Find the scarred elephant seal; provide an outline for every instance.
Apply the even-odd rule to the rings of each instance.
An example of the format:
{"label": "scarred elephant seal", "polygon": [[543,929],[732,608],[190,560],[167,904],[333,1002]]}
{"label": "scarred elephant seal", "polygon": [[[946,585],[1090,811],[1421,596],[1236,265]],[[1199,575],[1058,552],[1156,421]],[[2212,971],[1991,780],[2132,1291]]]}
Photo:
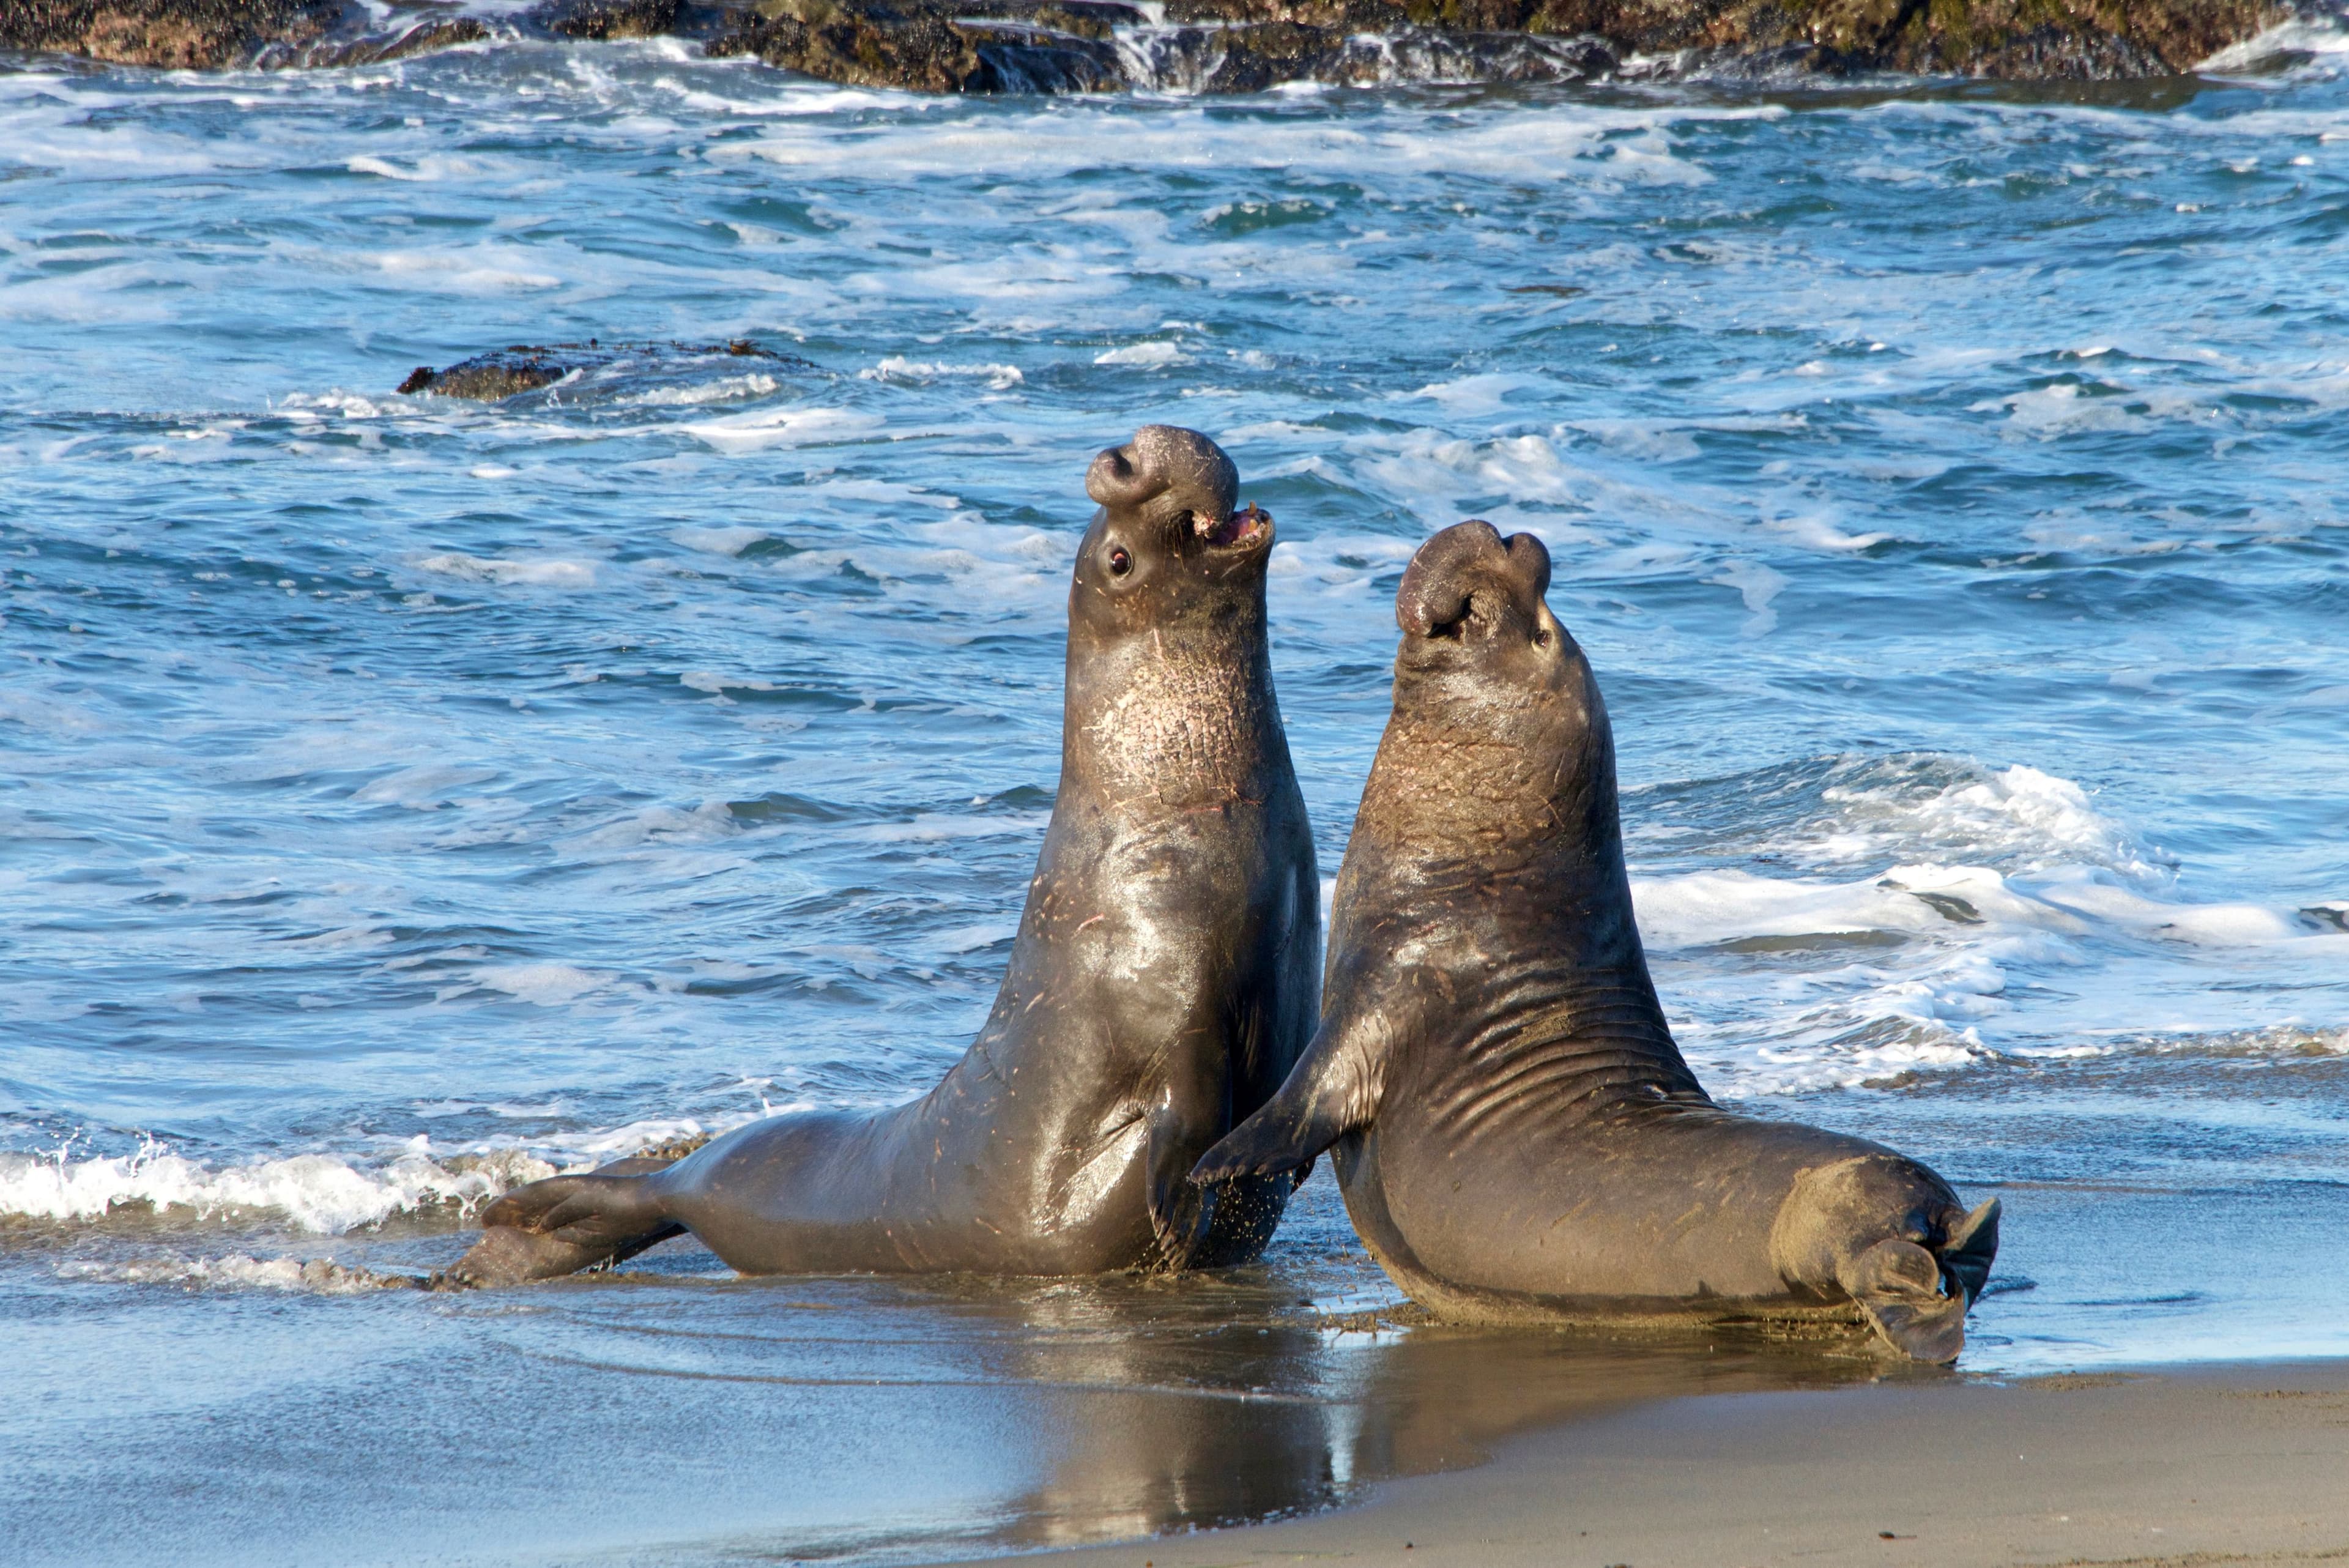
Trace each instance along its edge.
{"label": "scarred elephant seal", "polygon": [[1292,1180],[1254,1177],[1209,1193],[1186,1179],[1195,1160],[1278,1087],[1310,1036],[1317,1011],[1318,883],[1309,831],[1276,702],[1268,659],[1265,587],[1272,520],[1253,506],[1235,512],[1237,474],[1226,453],[1197,432],[1154,425],[1092,462],[1086,490],[1101,505],[1078,550],[1070,598],[1062,767],[1055,806],[1000,992],[977,1042],[932,1092],[891,1110],[787,1114],[732,1131],[674,1164],[637,1161],[522,1187],[486,1210],[483,1238],[449,1275],[450,1283],[484,1285],[554,1276],[619,1259],[685,1229],[746,1273],[951,1271],[1050,1275],[1238,1264],[1257,1256],[1278,1222]]}
{"label": "scarred elephant seal", "polygon": [[1545,604],[1550,561],[1541,542],[1471,521],[1439,533],[1418,552],[1401,586],[1392,714],[1370,776],[1338,882],[1319,1033],[1277,1096],[1200,1161],[1200,1181],[1255,1180],[1302,1168],[1330,1147],[1351,1219],[1373,1255],[1405,1291],[1439,1316],[1473,1321],[1840,1315],[1857,1310],[1894,1347],[1930,1363],[1953,1359],[1996,1250],[1997,1202],[1967,1212],[1948,1184],[1926,1167],[1864,1139],[1729,1113],[1711,1102],[1677,1050],[1652,986],[1634,919],[1620,834],[1611,726],[1587,659]]}

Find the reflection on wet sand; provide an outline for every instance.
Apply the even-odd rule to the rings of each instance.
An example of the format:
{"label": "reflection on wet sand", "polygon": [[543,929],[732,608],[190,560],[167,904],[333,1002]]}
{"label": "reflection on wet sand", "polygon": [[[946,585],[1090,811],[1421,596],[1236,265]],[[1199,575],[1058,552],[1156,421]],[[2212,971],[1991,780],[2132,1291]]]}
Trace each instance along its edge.
{"label": "reflection on wet sand", "polygon": [[935,1417],[993,1436],[994,1497],[982,1516],[889,1541],[826,1528],[816,1540],[785,1524],[733,1537],[727,1549],[788,1557],[932,1555],[953,1550],[1056,1548],[1271,1517],[1331,1505],[1380,1479],[1475,1465],[1508,1435],[1651,1399],[1692,1394],[1820,1387],[1887,1376],[1939,1376],[1888,1363],[1859,1334],[1784,1342],[1750,1328],[1637,1338],[1519,1330],[1454,1329],[1422,1323],[1405,1303],[1332,1316],[1314,1305],[1330,1293],[1291,1268],[1258,1268],[1214,1276],[1065,1282],[813,1279],[718,1282],[681,1314],[671,1289],[580,1288],[530,1320],[514,1348],[598,1372],[767,1386],[770,1399],[812,1388],[917,1391]]}
{"label": "reflection on wet sand", "polygon": [[[140,1558],[163,1540],[177,1568],[344,1561],[360,1542],[396,1542],[409,1560],[673,1565],[760,1561],[895,1563],[1141,1537],[1330,1507],[1385,1478],[1471,1466],[1510,1435],[1654,1397],[1935,1376],[1878,1360],[1860,1337],[1775,1344],[1752,1330],[1641,1339],[1441,1327],[1422,1323],[1354,1241],[1327,1176],[1306,1186],[1264,1266],[1211,1275],[1062,1282],[864,1277],[737,1279],[689,1239],[654,1249],[624,1271],[522,1289],[453,1294],[366,1288],[360,1281],[445,1267],[466,1237],[388,1231],[334,1248],[344,1283],[313,1287],[293,1262],[220,1256],[222,1245],[273,1251],[248,1234],[160,1249],[146,1227],[0,1252],[0,1282],[37,1304],[11,1327],[28,1342],[0,1417],[15,1508],[0,1514],[0,1559],[31,1568]],[[88,1369],[102,1366],[155,1392],[135,1406],[88,1398]],[[172,1333],[159,1337],[138,1307],[160,1289],[174,1292]],[[253,1499],[270,1499],[273,1554],[254,1555]],[[108,1488],[87,1485],[88,1453],[109,1453]]]}

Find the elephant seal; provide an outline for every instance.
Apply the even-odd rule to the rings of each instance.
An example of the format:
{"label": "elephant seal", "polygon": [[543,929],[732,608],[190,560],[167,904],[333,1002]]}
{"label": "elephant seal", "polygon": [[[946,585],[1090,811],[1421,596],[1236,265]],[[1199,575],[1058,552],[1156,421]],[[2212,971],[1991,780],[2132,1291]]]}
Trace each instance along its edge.
{"label": "elephant seal", "polygon": [[1203,1158],[1194,1176],[1209,1184],[1301,1169],[1331,1147],[1349,1212],[1371,1253],[1407,1293],[1439,1316],[1476,1322],[1853,1315],[1853,1305],[1893,1347],[1929,1363],[1953,1360],[1996,1249],[1998,1203],[1967,1212],[1949,1185],[1926,1167],[1865,1139],[1733,1114],[1710,1101],[1676,1047],[1650,977],[1634,917],[1620,834],[1612,730],[1587,659],[1545,604],[1550,560],[1539,540],[1470,521],[1439,533],[1417,553],[1400,587],[1393,709],[1365,790],[1337,886],[1320,1030],[1278,1095]]}
{"label": "elephant seal", "polygon": [[1198,1156],[1276,1091],[1310,1038],[1318,1011],[1319,888],[1310,833],[1274,695],[1264,593],[1273,522],[1255,506],[1235,512],[1237,472],[1225,452],[1198,432],[1154,425],[1092,462],[1086,490],[1101,505],[1078,550],[1070,597],[1062,766],[1056,802],[1002,986],[989,1017],[964,1058],[923,1098],[885,1111],[787,1114],[733,1130],[678,1161],[639,1160],[523,1186],[488,1207],[482,1238],[447,1278],[454,1285],[509,1283],[608,1263],[686,1230],[743,1273],[954,1272],[1048,1275],[1231,1265],[1255,1258],[1271,1234],[1294,1183],[1287,1177],[1247,1179],[1210,1193],[1186,1179]]}

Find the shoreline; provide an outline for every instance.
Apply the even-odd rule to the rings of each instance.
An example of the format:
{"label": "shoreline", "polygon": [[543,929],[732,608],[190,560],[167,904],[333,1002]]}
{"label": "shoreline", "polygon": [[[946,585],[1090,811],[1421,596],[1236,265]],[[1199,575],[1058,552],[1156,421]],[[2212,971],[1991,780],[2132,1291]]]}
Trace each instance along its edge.
{"label": "shoreline", "polygon": [[1350,1505],[1295,1519],[1053,1552],[1045,1560],[1071,1568],[1227,1568],[1287,1563],[1616,1568],[1761,1568],[1772,1564],[2307,1564],[2349,1561],[2349,1358],[2320,1361],[2263,1361],[1921,1383],[1912,1380],[1816,1391],[1698,1395],[1645,1402],[1502,1440],[1484,1465],[1379,1483]]}

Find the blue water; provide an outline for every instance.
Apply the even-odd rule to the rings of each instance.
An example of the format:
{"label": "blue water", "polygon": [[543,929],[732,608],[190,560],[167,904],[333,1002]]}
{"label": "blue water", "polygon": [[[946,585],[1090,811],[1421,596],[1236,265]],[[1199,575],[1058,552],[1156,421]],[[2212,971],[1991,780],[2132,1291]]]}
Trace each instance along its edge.
{"label": "blue water", "polygon": [[[1261,1269],[1225,1282],[935,1295],[842,1282],[736,1285],[687,1241],[612,1279],[492,1303],[348,1287],[457,1254],[470,1210],[511,1181],[787,1107],[906,1098],[958,1055],[991,999],[1055,787],[1064,590],[1090,454],[1154,420],[1214,433],[1281,528],[1271,588],[1279,695],[1329,875],[1382,723],[1399,570],[1427,532],[1468,514],[1542,535],[1558,562],[1551,602],[1591,654],[1614,711],[1640,915],[1669,1012],[1706,1084],[1744,1106],[1885,1137],[2008,1207],[2006,1250],[1964,1365],[1979,1372],[2349,1350],[2338,1291],[2349,1242],[2349,48],[2319,34],[2289,69],[2066,95],[1900,86],[1840,95],[1392,88],[1226,99],[936,101],[825,87],[668,44],[492,47],[351,72],[179,77],[17,60],[0,92],[0,1304],[44,1370],[0,1414],[0,1445],[31,1489],[26,1561],[153,1538],[88,1504],[90,1469],[202,1491],[230,1429],[307,1511],[264,1539],[287,1561],[339,1560],[388,1532],[450,1554],[543,1424],[659,1436],[672,1520],[599,1535],[550,1496],[507,1516],[492,1555],[897,1554],[1103,1537],[1319,1503],[1573,1405],[1572,1348],[1330,1330],[1323,1316],[1394,1304],[1320,1184]],[[393,394],[407,372],[509,343],[752,341],[805,362],[651,352],[498,406]],[[843,1394],[758,1407],[795,1484],[749,1487],[679,1429],[835,1374],[834,1384],[961,1388],[947,1414]],[[1152,1417],[1068,1414],[1178,1386],[1224,1412],[1185,1449]],[[267,1556],[226,1502],[171,1526],[187,1561]],[[1258,1491],[1202,1490],[1242,1429],[1278,1452]],[[1396,1431],[1393,1411],[1450,1397],[1447,1437]],[[405,1411],[388,1428],[316,1423],[348,1408]],[[1269,1387],[1318,1414],[1255,1424]]]}

